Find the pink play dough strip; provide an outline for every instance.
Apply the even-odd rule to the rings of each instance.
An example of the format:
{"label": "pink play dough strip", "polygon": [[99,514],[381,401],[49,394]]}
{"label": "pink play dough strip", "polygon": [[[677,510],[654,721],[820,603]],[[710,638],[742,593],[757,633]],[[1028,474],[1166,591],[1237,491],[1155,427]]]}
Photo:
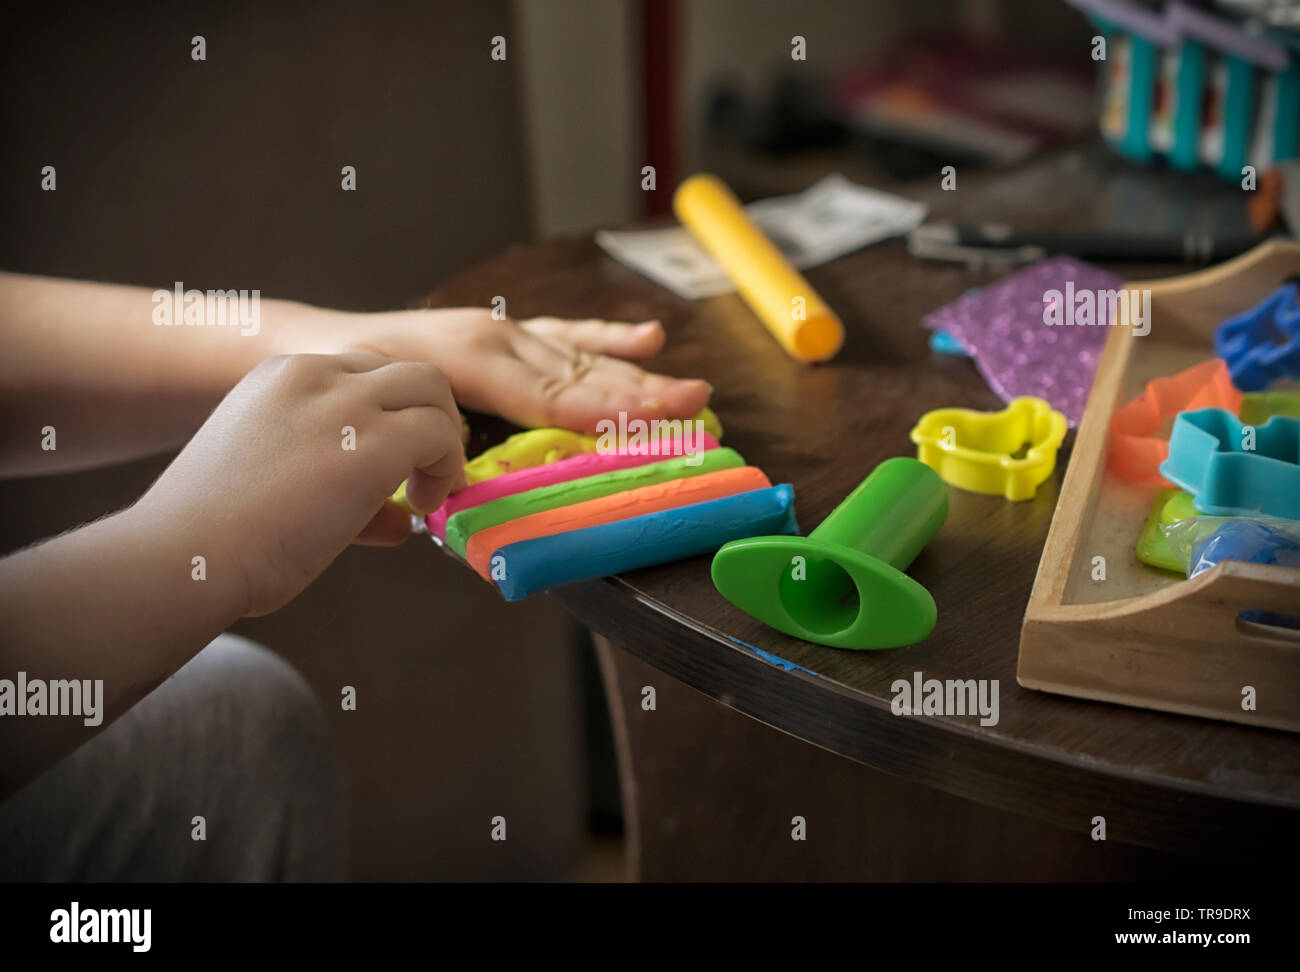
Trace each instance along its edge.
{"label": "pink play dough strip", "polygon": [[[431,534],[439,540],[445,540],[447,520],[453,514],[503,497],[542,487],[626,468],[640,466],[685,454],[680,439],[674,438],[663,444],[651,455],[652,446],[639,447],[636,453],[621,452],[604,454],[589,453],[501,475],[470,486],[450,496],[438,510],[426,516],[426,523]],[[719,448],[718,442],[711,434],[700,432],[692,444],[694,453]]]}

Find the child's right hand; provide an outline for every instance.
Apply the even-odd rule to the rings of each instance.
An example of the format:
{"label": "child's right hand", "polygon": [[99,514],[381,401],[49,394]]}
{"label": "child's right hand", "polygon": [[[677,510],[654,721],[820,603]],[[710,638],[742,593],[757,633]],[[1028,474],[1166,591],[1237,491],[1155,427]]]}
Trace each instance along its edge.
{"label": "child's right hand", "polygon": [[264,615],[284,605],[316,578],[350,542],[398,542],[409,533],[409,517],[386,500],[405,478],[407,501],[417,510],[432,511],[462,482],[464,461],[459,415],[447,380],[434,365],[391,359],[369,351],[330,355],[299,354],[266,359],[228,394],[184,449],[133,509],[155,529],[193,538],[187,548],[205,557],[208,575],[222,570],[241,577],[243,616]]}

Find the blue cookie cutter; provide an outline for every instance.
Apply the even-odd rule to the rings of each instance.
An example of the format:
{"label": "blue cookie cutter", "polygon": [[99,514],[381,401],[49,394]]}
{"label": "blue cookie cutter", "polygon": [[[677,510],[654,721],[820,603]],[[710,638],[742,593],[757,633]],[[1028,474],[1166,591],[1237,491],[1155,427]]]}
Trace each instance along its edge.
{"label": "blue cookie cutter", "polygon": [[1278,379],[1300,377],[1300,305],[1297,301],[1300,284],[1289,282],[1251,309],[1227,319],[1215,330],[1214,341],[1215,353],[1226,361],[1233,384],[1242,391],[1259,391]]}
{"label": "blue cookie cutter", "polygon": [[[1265,426],[1246,427],[1230,412],[1220,407],[1181,412],[1175,419],[1167,458],[1160,466],[1162,476],[1194,495],[1194,506],[1198,512],[1215,515],[1263,514],[1300,520],[1300,419],[1274,415]],[[1253,450],[1243,450],[1245,428],[1253,428]]]}

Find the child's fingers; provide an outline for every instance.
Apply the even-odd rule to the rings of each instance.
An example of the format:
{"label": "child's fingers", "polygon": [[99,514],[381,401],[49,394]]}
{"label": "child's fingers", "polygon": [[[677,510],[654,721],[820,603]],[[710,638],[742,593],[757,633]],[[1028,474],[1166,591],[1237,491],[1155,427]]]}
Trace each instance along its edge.
{"label": "child's fingers", "polygon": [[458,458],[463,466],[464,450],[460,436],[459,413],[449,415],[444,409],[433,406],[422,406],[384,412],[381,428],[397,452],[397,461],[404,461],[409,469],[430,469],[445,462],[446,475],[453,475],[457,467],[452,460]]}
{"label": "child's fingers", "polygon": [[514,423],[527,427],[560,426],[586,432],[593,431],[598,420],[608,415],[610,400],[607,390],[593,384],[585,384],[562,369],[556,370],[514,357],[504,356],[491,362],[489,372],[482,376],[482,396],[491,403],[492,410]]}
{"label": "child's fingers", "polygon": [[330,355],[342,370],[349,373],[362,373],[371,372],[394,363],[394,359],[374,351],[364,350],[358,350],[337,353]]}
{"label": "child's fingers", "polygon": [[571,380],[560,379],[551,381],[550,423],[591,432],[601,420],[617,420],[621,412],[629,419],[688,418],[695,415],[708,404],[711,393],[708,383],[700,380],[683,380],[637,370],[634,375],[624,374],[622,370],[606,371],[605,364],[625,364],[601,358],[591,369],[579,378]]}
{"label": "child's fingers", "polygon": [[393,546],[400,544],[409,536],[411,524],[410,514],[404,510],[391,500],[386,500],[381,508],[360,532],[353,542],[360,545]]}
{"label": "child's fingers", "polygon": [[426,514],[439,509],[454,490],[456,471],[449,469],[445,471],[414,470],[406,480],[406,500],[411,507],[421,514]]}
{"label": "child's fingers", "polygon": [[590,433],[602,419],[616,419],[619,412],[625,412],[630,417],[687,418],[706,406],[711,391],[706,383],[651,374],[629,362],[577,349],[567,343],[519,330],[510,342],[511,356],[503,356],[484,368],[482,376],[484,395],[504,417],[523,425],[536,426],[556,425]]}
{"label": "child's fingers", "polygon": [[[359,379],[371,385],[375,401],[386,411],[427,406],[434,406],[454,415],[459,416],[449,382],[440,370],[431,363],[410,361],[393,361],[385,366],[361,375]],[[457,423],[457,437],[460,438],[460,427]]]}
{"label": "child's fingers", "polygon": [[634,379],[607,380],[598,366],[577,375],[568,370],[549,373],[519,361],[494,365],[494,377],[502,382],[495,397],[503,417],[527,426],[556,426],[594,433],[599,422],[607,419],[616,420],[622,411],[630,418],[686,418],[694,415],[707,405],[711,393],[707,382],[674,379],[642,372]]}
{"label": "child's fingers", "polygon": [[562,341],[578,349],[594,353],[625,358],[644,358],[656,354],[663,346],[665,339],[663,328],[658,321],[647,321],[636,324],[595,319],[583,320],[568,320],[552,317],[540,317],[522,321],[519,326],[532,334],[546,339]]}
{"label": "child's fingers", "polygon": [[462,462],[452,479],[452,481],[449,495],[461,491],[467,487],[467,479],[465,469],[465,463]]}
{"label": "child's fingers", "polygon": [[450,416],[440,408],[425,406],[385,412],[384,434],[397,452],[393,461],[402,463],[407,479],[406,500],[411,507],[421,513],[431,512],[440,506],[455,485],[463,480],[464,450],[461,443],[459,415]]}
{"label": "child's fingers", "polygon": [[627,411],[630,417],[690,417],[706,406],[712,391],[706,381],[693,379],[680,379],[646,371],[625,361],[597,356],[582,379],[584,383],[604,390],[617,411]]}

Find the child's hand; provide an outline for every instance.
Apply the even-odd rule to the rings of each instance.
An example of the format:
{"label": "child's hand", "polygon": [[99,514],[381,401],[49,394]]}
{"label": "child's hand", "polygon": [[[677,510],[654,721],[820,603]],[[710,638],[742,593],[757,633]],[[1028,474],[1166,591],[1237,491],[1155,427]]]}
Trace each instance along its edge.
{"label": "child's hand", "polygon": [[246,615],[262,615],[280,608],[313,581],[349,542],[398,542],[409,533],[409,517],[386,499],[405,478],[407,499],[417,510],[432,511],[462,482],[464,461],[459,415],[447,379],[432,364],[393,360],[370,351],[333,355],[302,354],[266,359],[234,388],[134,509],[172,533],[192,536],[194,553],[206,557],[208,570],[240,571],[246,591]]}
{"label": "child's hand", "polygon": [[364,349],[404,360],[434,361],[448,377],[458,402],[467,408],[498,414],[523,427],[560,426],[591,433],[601,419],[615,419],[621,410],[633,418],[688,418],[707,406],[711,392],[708,382],[655,375],[619,358],[639,359],[655,354],[664,345],[664,330],[655,320],[636,325],[596,320],[570,321],[547,317],[523,321],[497,320],[486,309],[468,308],[367,314],[330,314],[327,318],[307,321],[307,327],[288,329],[276,342],[284,350],[334,351]]}

